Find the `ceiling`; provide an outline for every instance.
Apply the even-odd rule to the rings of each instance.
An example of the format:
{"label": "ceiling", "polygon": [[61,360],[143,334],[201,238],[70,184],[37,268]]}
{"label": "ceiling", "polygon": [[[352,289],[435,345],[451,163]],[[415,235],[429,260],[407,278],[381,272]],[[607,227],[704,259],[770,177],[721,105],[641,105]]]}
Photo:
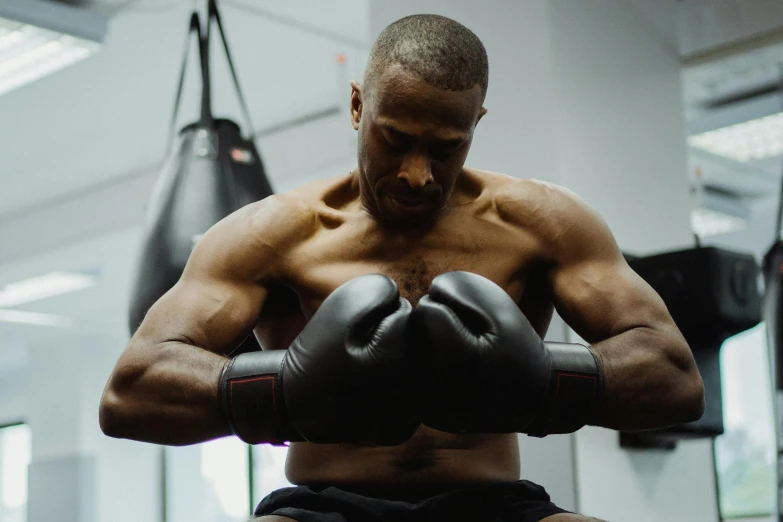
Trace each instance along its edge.
{"label": "ceiling", "polygon": [[[188,14],[193,6],[207,3],[202,0],[72,0],[74,4],[104,12],[112,17],[105,48],[100,54],[0,98],[0,144],[0,223],[23,213],[32,213],[65,197],[115,182],[139,171],[154,168],[163,156]],[[336,54],[348,53],[350,66],[359,71],[369,45],[368,0],[296,0],[224,0],[220,3],[242,83],[256,127],[266,128],[304,115],[344,104],[346,86],[338,82]],[[683,77],[685,115],[689,119],[696,118],[720,100],[739,97],[779,81],[783,41],[783,11],[780,0],[667,0],[632,0],[633,5],[667,44],[686,61]],[[222,57],[215,55],[215,112],[236,118],[240,115]],[[181,124],[196,115],[197,97],[196,89],[186,89]],[[753,166],[776,176],[775,162]],[[758,44],[742,50],[749,40]]]}
{"label": "ceiling", "polygon": [[[114,13],[103,50],[94,57],[0,97],[0,144],[0,222],[20,212],[32,211],[66,195],[106,183],[157,163],[163,155],[189,15],[193,1],[141,1],[120,3],[108,0],[91,7]],[[256,127],[264,128],[344,103],[347,86],[338,84],[337,55],[346,52],[356,64],[366,52],[367,29],[366,0],[298,0],[294,3],[269,0],[227,0],[221,2],[224,22],[242,84]],[[236,118],[240,115],[223,58],[213,41],[215,113]],[[186,88],[181,124],[197,116],[197,91]],[[189,76],[189,85],[196,85],[194,75]]]}
{"label": "ceiling", "polygon": [[[741,113],[737,108],[762,97],[773,97],[783,83],[783,3],[779,0],[755,0],[751,2],[740,0],[683,0],[677,3],[678,51],[683,63],[682,85],[683,89],[683,106],[686,126],[696,127],[700,123],[732,110]],[[697,171],[701,174],[699,182],[726,192],[716,202],[739,215],[747,214],[753,219],[770,221],[774,219],[780,188],[783,156],[741,163],[691,149],[689,160],[692,177]],[[765,229],[763,241],[766,246],[772,239]]]}

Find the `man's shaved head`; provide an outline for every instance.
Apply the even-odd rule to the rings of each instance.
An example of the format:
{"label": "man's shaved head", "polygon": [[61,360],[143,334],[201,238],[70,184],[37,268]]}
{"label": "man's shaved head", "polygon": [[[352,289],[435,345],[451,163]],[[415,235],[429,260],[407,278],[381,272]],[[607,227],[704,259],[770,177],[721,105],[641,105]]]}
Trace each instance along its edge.
{"label": "man's shaved head", "polygon": [[394,64],[402,66],[404,70],[437,88],[454,91],[463,91],[479,85],[482,101],[486,93],[488,82],[488,62],[486,50],[477,36],[463,25],[451,19],[439,15],[423,14],[405,17],[387,26],[378,37],[372,49],[368,62],[365,75],[365,86],[372,90],[373,81],[381,71]]}
{"label": "man's shaved head", "polygon": [[357,147],[358,171],[357,178],[363,207],[378,220],[390,226],[428,227],[447,205],[468,154],[476,126],[487,111],[483,106],[488,82],[488,62],[486,50],[477,36],[460,23],[439,15],[413,15],[401,19],[386,27],[377,38],[369,57],[363,85],[351,81],[351,122],[358,135]]}

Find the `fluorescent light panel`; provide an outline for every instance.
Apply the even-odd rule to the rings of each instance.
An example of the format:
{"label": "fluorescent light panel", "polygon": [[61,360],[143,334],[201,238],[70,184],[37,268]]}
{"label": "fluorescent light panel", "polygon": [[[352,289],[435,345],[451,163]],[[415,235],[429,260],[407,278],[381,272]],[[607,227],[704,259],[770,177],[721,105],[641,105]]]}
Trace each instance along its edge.
{"label": "fluorescent light panel", "polygon": [[0,18],[0,95],[45,76],[88,57],[100,49],[100,45],[85,39],[2,18]]}
{"label": "fluorescent light panel", "polygon": [[778,156],[783,154],[783,111],[775,114],[763,117],[698,134],[689,137],[689,144],[694,147],[741,162]]}
{"label": "fluorescent light panel", "polygon": [[694,233],[700,237],[706,237],[729,233],[746,227],[746,220],[702,207],[695,209],[691,213],[691,226]]}
{"label": "fluorescent light panel", "polygon": [[73,320],[67,317],[56,315],[14,310],[6,310],[0,309],[0,322],[4,322],[40,326],[45,326],[67,328],[74,326]]}
{"label": "fluorescent light panel", "polygon": [[84,289],[95,285],[96,277],[86,274],[62,272],[53,272],[45,275],[23,280],[7,285],[0,290],[0,308],[7,308],[51,297]]}
{"label": "fluorescent light panel", "polygon": [[98,51],[107,29],[108,18],[94,10],[45,0],[0,0],[0,94],[10,91],[86,58]]}

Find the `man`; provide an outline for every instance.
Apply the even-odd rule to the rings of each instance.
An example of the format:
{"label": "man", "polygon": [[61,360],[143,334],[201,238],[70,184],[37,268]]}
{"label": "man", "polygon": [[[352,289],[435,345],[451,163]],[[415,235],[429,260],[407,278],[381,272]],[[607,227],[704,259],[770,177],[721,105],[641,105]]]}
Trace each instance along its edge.
{"label": "man", "polygon": [[[101,426],[108,435],[171,445],[191,444],[233,434],[252,444],[291,442],[286,468],[287,479],[300,486],[275,492],[261,503],[255,513],[260,521],[427,520],[570,521],[589,520],[556,507],[542,488],[520,478],[517,432],[538,436],[572,432],[587,424],[625,430],[654,429],[697,419],[703,413],[703,386],[690,350],[658,296],[627,266],[606,224],[572,193],[555,185],[463,167],[476,126],[483,116],[488,74],[487,56],[480,40],[465,27],[443,16],[422,15],[403,18],[386,28],[373,46],[363,86],[352,81],[351,114],[359,138],[356,170],[243,208],[214,226],[198,243],[178,284],[152,307],[111,374],[101,405]],[[554,309],[591,347],[542,343]],[[254,330],[265,351],[231,356],[235,347]]]}

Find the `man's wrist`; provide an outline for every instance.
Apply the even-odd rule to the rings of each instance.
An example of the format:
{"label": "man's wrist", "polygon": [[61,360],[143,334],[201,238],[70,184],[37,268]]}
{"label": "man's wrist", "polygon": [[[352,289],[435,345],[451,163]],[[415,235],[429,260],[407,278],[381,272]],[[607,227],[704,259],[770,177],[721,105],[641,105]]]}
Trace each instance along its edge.
{"label": "man's wrist", "polygon": [[603,393],[603,370],[598,356],[587,346],[574,343],[556,343],[544,342],[551,357],[551,372],[549,388],[544,406],[538,416],[525,430],[528,435],[540,437],[556,433],[572,433],[589,423],[596,416]]}
{"label": "man's wrist", "polygon": [[268,443],[280,445],[287,441],[302,440],[288,420],[282,389],[282,379],[280,370],[285,354],[283,350],[277,351],[260,351],[241,354],[229,360],[222,370],[218,391],[218,400],[226,422],[235,435],[248,444]]}

